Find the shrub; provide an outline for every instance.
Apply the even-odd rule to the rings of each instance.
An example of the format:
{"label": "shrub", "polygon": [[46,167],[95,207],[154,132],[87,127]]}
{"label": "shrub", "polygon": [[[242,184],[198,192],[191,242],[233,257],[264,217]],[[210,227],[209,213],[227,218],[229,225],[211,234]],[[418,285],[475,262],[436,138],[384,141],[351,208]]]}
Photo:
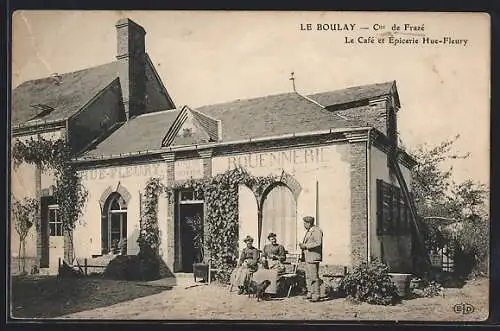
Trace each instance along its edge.
{"label": "shrub", "polygon": [[146,281],[158,279],[160,278],[159,272],[160,268],[160,258],[153,252],[146,252],[145,250],[136,255],[128,255],[130,256],[119,255],[110,262],[106,268],[103,276],[106,278],[122,280],[139,280]]}
{"label": "shrub", "polygon": [[433,297],[438,296],[442,293],[443,287],[440,283],[434,280],[421,279],[417,279],[414,281],[418,282],[419,286],[417,286],[411,290],[411,294],[412,293],[414,297]]}
{"label": "shrub", "polygon": [[397,289],[388,273],[388,267],[380,262],[376,261],[369,263],[364,263],[354,268],[354,270],[348,273],[341,282],[340,287],[349,300],[357,301],[380,305],[393,305],[399,302],[400,300]]}

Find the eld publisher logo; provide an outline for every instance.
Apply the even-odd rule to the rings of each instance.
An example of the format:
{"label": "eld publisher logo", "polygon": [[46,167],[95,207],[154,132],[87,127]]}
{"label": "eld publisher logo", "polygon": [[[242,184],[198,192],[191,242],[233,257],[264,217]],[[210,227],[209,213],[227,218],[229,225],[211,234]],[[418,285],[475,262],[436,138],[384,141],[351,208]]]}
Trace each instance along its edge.
{"label": "eld publisher logo", "polygon": [[460,304],[455,304],[453,307],[453,311],[458,314],[470,314],[474,312],[474,306],[470,304],[466,303],[458,303]]}

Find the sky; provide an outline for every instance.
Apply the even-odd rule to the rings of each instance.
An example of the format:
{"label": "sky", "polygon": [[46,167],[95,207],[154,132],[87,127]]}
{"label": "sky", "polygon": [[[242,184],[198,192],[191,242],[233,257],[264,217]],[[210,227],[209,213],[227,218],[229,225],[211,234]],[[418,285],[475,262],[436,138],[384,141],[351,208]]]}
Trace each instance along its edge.
{"label": "sky", "polygon": [[[490,142],[490,23],[487,14],[445,13],[278,12],[116,11],[16,11],[12,17],[12,88],[24,81],[82,69],[114,61],[117,49],[115,23],[121,18],[128,17],[146,29],[146,49],[176,106],[187,104],[191,107],[293,91],[289,73],[294,72],[297,91],[302,94],[329,91],[353,86],[396,80],[401,103],[398,119],[398,129],[405,145],[412,149],[422,144],[435,145],[460,133],[460,139],[455,143],[454,152],[462,154],[470,153],[469,160],[456,160],[445,165],[454,167],[455,181],[470,179],[489,184]],[[466,39],[468,44],[421,44],[423,37],[439,40],[449,36],[454,40]],[[355,24],[354,30],[318,31],[317,24]],[[391,30],[395,38],[418,39],[420,44],[388,44],[388,34]],[[375,44],[358,43],[359,37],[367,41],[374,36]],[[379,44],[376,38],[384,36],[385,44]],[[385,29],[373,31],[375,23]],[[312,30],[302,30],[307,24],[311,24]],[[392,25],[399,26],[401,30],[393,32]],[[347,44],[346,39],[355,39],[355,43]]]}

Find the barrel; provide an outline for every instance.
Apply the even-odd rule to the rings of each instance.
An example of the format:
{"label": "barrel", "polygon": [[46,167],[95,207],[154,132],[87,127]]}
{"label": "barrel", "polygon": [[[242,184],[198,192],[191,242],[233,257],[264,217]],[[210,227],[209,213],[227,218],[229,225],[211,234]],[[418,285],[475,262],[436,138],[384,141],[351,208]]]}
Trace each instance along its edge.
{"label": "barrel", "polygon": [[408,295],[409,291],[409,287],[412,274],[400,273],[389,273],[390,276],[397,289],[399,297],[405,298]]}

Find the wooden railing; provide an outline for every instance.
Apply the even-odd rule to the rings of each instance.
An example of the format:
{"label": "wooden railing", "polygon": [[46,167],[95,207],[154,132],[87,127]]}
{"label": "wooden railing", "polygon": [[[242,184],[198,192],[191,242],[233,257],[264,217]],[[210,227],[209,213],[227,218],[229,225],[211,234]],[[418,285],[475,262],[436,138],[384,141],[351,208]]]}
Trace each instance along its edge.
{"label": "wooden railing", "polygon": [[[87,276],[89,275],[89,269],[104,269],[108,266],[106,265],[94,265],[88,264],[88,259],[84,257],[84,261],[83,265],[78,264],[74,265],[67,265],[74,270],[78,270],[82,275]],[[61,268],[63,265],[63,261],[60,257],[58,263],[58,269],[60,273]]]}

